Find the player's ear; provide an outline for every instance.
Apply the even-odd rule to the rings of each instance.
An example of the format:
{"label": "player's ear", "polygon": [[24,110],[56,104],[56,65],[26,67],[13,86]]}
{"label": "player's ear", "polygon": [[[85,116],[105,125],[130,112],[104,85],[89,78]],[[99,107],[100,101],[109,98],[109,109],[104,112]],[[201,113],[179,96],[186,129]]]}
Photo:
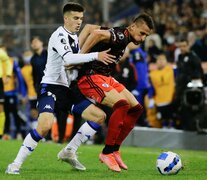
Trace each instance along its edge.
{"label": "player's ear", "polygon": [[133,31],[136,27],[136,24],[134,23],[131,24],[131,28]]}
{"label": "player's ear", "polygon": [[133,24],[132,22],[133,27],[136,27],[137,25],[138,24],[134,22]]}
{"label": "player's ear", "polygon": [[65,19],[63,20],[67,20],[67,16],[65,14],[63,18]]}

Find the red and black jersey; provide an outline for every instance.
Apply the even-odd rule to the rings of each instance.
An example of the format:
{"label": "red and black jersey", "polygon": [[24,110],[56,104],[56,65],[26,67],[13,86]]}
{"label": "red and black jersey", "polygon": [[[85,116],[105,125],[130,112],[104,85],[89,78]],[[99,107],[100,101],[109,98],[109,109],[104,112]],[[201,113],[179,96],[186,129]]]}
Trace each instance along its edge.
{"label": "red and black jersey", "polygon": [[111,50],[109,53],[116,56],[116,63],[112,63],[113,64],[106,65],[103,63],[99,61],[95,61],[97,60],[87,63],[85,63],[79,72],[79,77],[84,76],[82,75],[97,74],[101,74],[107,76],[109,76],[111,73],[115,68],[116,64],[117,63],[121,60],[120,59],[123,55],[124,51],[126,47],[130,41],[130,38],[129,33],[127,29],[123,27],[113,27],[115,28],[108,29],[111,34],[110,42],[106,43],[102,42],[100,42],[94,46],[91,50],[91,52],[99,52],[111,48]]}

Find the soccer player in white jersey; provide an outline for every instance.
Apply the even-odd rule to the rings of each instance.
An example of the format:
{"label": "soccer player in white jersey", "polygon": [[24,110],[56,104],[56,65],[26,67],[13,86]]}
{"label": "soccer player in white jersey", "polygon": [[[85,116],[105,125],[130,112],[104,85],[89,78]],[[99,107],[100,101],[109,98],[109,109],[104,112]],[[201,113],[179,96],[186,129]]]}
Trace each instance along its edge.
{"label": "soccer player in white jersey", "polygon": [[[38,109],[39,113],[38,122],[37,128],[33,130],[27,135],[22,144],[16,157],[12,163],[7,166],[6,173],[9,174],[20,174],[20,168],[27,157],[33,152],[37,145],[40,140],[45,137],[51,128],[56,114],[60,112],[68,114],[68,112],[73,104],[77,102],[83,101],[81,109],[82,117],[89,117],[93,121],[105,120],[104,119],[105,114],[99,109],[89,101],[84,98],[83,94],[74,99],[74,95],[69,86],[73,80],[77,77],[77,69],[72,69],[68,74],[68,79],[66,76],[65,70],[65,66],[70,65],[74,65],[92,61],[97,59],[102,62],[107,64],[115,61],[113,56],[107,53],[108,51],[97,52],[93,53],[83,54],[76,54],[79,52],[78,39],[76,34],[79,30],[82,24],[84,8],[80,4],[74,3],[67,3],[63,8],[64,26],[60,26],[51,36],[49,40],[48,49],[48,55],[46,67],[44,73],[41,84],[38,96]],[[68,161],[67,156],[71,156],[67,149],[61,154],[60,160],[61,159],[64,161]],[[79,169],[81,170],[85,170],[85,167],[80,164]],[[93,110],[96,112],[96,116],[94,116],[91,110]],[[76,155],[69,159],[76,160]],[[86,111],[85,110],[86,107],[88,107]]]}

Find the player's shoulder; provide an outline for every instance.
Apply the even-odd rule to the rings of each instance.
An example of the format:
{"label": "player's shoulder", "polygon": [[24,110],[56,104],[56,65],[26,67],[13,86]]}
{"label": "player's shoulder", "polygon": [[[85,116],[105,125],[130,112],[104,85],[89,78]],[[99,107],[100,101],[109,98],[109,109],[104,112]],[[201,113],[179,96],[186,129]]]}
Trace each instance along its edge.
{"label": "player's shoulder", "polygon": [[123,26],[118,26],[120,27],[113,27],[109,29],[109,31],[113,31],[117,33],[121,32],[122,33],[128,32],[127,28]]}
{"label": "player's shoulder", "polygon": [[67,36],[67,32],[65,31],[64,27],[60,26],[52,33],[51,37],[57,37],[55,38],[59,37],[63,37]]}
{"label": "player's shoulder", "polygon": [[115,39],[120,40],[128,39],[129,37],[129,33],[126,27],[125,27],[119,26],[121,27],[114,27],[109,29],[110,33],[111,32],[113,38],[114,35]]}
{"label": "player's shoulder", "polygon": [[9,58],[7,52],[5,50],[1,49],[0,50],[0,55],[1,59],[8,59]]}
{"label": "player's shoulder", "polygon": [[49,41],[49,45],[50,43],[53,47],[54,46],[58,44],[58,42],[65,41],[62,43],[67,43],[67,33],[64,28],[65,27],[59,26],[52,34],[50,37]]}
{"label": "player's shoulder", "polygon": [[0,54],[3,55],[7,55],[6,51],[0,48]]}

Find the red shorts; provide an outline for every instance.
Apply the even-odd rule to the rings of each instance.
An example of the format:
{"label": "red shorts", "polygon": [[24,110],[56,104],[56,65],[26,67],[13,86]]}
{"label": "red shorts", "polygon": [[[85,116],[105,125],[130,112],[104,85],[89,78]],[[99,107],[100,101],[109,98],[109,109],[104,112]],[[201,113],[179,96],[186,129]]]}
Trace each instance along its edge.
{"label": "red shorts", "polygon": [[120,83],[110,76],[96,75],[91,75],[89,76],[83,76],[78,82],[78,86],[82,94],[85,95],[85,96],[95,100],[96,102],[100,103],[103,99],[105,97],[105,93],[103,92],[108,92],[112,90],[113,89],[117,90],[119,92],[123,91],[125,88],[125,86]]}

